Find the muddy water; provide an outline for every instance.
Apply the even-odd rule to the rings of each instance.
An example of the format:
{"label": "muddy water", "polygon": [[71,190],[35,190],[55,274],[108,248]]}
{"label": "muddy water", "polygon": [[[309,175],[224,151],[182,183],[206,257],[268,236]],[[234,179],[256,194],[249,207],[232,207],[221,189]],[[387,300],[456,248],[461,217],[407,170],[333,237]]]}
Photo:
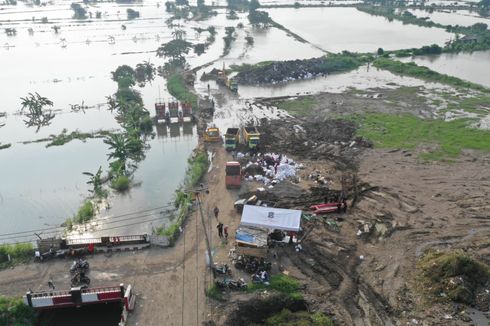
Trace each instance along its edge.
{"label": "muddy water", "polygon": [[[156,48],[171,38],[171,30],[166,27],[165,20],[169,16],[152,1],[132,6],[117,5],[110,3],[94,4],[88,11],[103,11],[102,19],[74,20],[68,2],[58,1],[45,7],[27,7],[23,5],[2,7],[0,17],[3,27],[15,27],[18,35],[10,37],[0,32],[0,70],[0,88],[9,91],[3,93],[0,111],[8,115],[0,120],[0,124],[6,123],[0,130],[0,143],[12,143],[12,148],[0,150],[0,214],[2,221],[2,234],[57,226],[76,212],[81,202],[89,195],[85,171],[94,172],[101,166],[106,170],[108,149],[101,139],[94,139],[83,142],[75,140],[63,146],[45,148],[46,143],[36,143],[25,145],[20,142],[35,140],[61,133],[63,129],[90,132],[100,130],[118,130],[119,126],[104,104],[107,97],[116,91],[117,86],[110,78],[110,73],[123,63],[133,66],[146,60],[161,66],[164,60],[154,57]],[[112,194],[109,199],[111,209],[101,212],[101,216],[113,216],[166,205],[171,200],[175,189],[183,179],[187,159],[197,142],[195,128],[191,126],[167,128],[159,125],[155,130],[156,137],[149,141],[150,149],[134,176],[135,187],[123,196]],[[30,92],[37,92],[53,101],[56,115],[50,126],[41,128],[38,132],[33,128],[26,128],[20,115],[20,98]],[[159,78],[139,90],[148,109],[154,114],[152,107],[156,97],[169,98],[164,80]],[[143,227],[134,226],[114,228],[128,223],[110,223],[113,233],[129,233],[146,231],[168,219],[168,214],[144,224],[144,218],[136,219]],[[131,21],[126,20],[127,7],[139,10],[142,18]],[[49,28],[53,25],[40,23],[40,17],[48,17],[49,21],[61,27],[60,33],[56,34]],[[83,104],[89,107],[85,113],[71,111],[70,104]],[[194,42],[198,38],[188,27],[188,39]],[[15,239],[0,236],[0,242],[11,242]],[[16,239],[22,241],[34,238],[31,233],[25,237]],[[95,222],[103,229],[105,222]],[[33,28],[34,34],[30,35],[28,28]]]}
{"label": "muddy water", "polygon": [[411,59],[405,59],[405,61],[411,60],[420,65],[426,66],[440,73],[451,75],[459,78],[490,87],[490,51],[477,51],[472,53],[446,54],[435,56],[422,56]]}
{"label": "muddy water", "polygon": [[416,47],[434,43],[442,44],[450,39],[452,34],[448,33],[441,29],[427,28],[411,25],[405,25],[397,21],[390,22],[382,17],[375,17],[359,11],[354,8],[303,8],[299,9],[287,8],[267,9],[273,19],[312,43],[326,50],[333,52],[339,52],[345,50],[357,52],[374,52],[379,48],[392,50],[396,49]]}
{"label": "muddy water", "polygon": [[476,13],[465,10],[459,10],[455,11],[445,10],[430,12],[424,10],[418,9],[414,9],[412,10],[408,10],[418,17],[428,17],[431,21],[445,25],[451,25],[470,26],[477,23],[484,23],[490,26],[490,19],[480,16]]}
{"label": "muddy water", "polygon": [[312,94],[322,92],[340,93],[353,88],[363,90],[373,88],[397,88],[401,86],[424,86],[442,87],[442,85],[436,84],[428,84],[421,80],[409,77],[403,77],[395,75],[387,71],[365,66],[363,66],[353,71],[340,74],[334,74],[323,77],[313,78],[315,79],[296,81],[282,84],[253,86],[243,85],[239,85],[239,90],[240,96],[247,98],[260,97],[267,97],[290,96]]}

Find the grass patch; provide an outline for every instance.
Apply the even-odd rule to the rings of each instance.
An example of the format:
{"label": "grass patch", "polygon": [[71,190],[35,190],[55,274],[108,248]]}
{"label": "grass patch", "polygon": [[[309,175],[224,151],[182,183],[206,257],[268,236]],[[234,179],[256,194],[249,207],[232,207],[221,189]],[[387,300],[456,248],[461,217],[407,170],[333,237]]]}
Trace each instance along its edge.
{"label": "grass patch", "polygon": [[11,298],[0,296],[0,325],[25,326],[35,325],[35,314],[34,310],[30,307],[24,304],[21,298]]}
{"label": "grass patch", "polygon": [[85,201],[79,209],[77,213],[73,218],[73,222],[80,224],[88,222],[89,220],[93,218],[95,214],[95,210],[92,202],[90,201]]}
{"label": "grass patch", "polygon": [[[4,268],[12,265],[18,262],[21,263],[30,261],[34,255],[34,246],[30,243],[20,243],[16,244],[4,244],[0,245],[0,268]],[[7,259],[10,255],[10,261]]]}
{"label": "grass patch", "polygon": [[459,79],[459,78],[436,72],[424,66],[419,66],[413,62],[405,63],[398,61],[385,58],[378,58],[373,63],[374,66],[381,69],[387,70],[393,73],[403,75],[410,76],[432,82],[436,82],[457,87],[468,88],[488,93],[490,90],[481,85]]}
{"label": "grass patch", "polygon": [[462,110],[469,113],[474,113],[480,115],[485,115],[490,113],[490,96],[481,94],[474,96],[461,98],[452,96],[450,100],[455,102],[449,102],[446,111],[453,111]]}
{"label": "grass patch", "polygon": [[115,179],[111,182],[111,184],[112,188],[119,192],[123,192],[129,189],[130,181],[129,177],[128,177],[124,175],[120,175]]}
{"label": "grass patch", "polygon": [[218,301],[224,301],[223,295],[219,288],[215,285],[217,284],[212,284],[206,289],[205,293],[208,297]]}
{"label": "grass patch", "polygon": [[292,312],[287,309],[283,309],[282,311],[270,317],[265,320],[265,325],[270,326],[334,326],[333,321],[324,314],[320,312],[312,313],[305,311]]}
{"label": "grass patch", "polygon": [[413,149],[422,144],[428,144],[436,145],[438,149],[425,153],[421,154],[421,158],[428,160],[443,160],[456,157],[460,154],[462,149],[472,149],[477,150],[490,151],[490,132],[469,127],[472,119],[459,119],[451,121],[433,120],[427,120],[419,118],[409,114],[401,115],[394,115],[379,113],[372,113],[370,114],[351,116],[352,120],[357,122],[359,126],[357,133],[362,136],[372,141],[376,147],[385,148],[396,148]]}
{"label": "grass patch", "polygon": [[247,285],[247,291],[252,292],[264,289],[277,291],[281,293],[288,294],[292,299],[297,300],[301,300],[303,299],[302,295],[298,292],[299,288],[299,281],[289,276],[282,274],[279,274],[271,276],[269,285],[252,283]]}
{"label": "grass patch", "polygon": [[475,296],[475,292],[479,286],[485,285],[490,279],[490,266],[476,260],[463,251],[458,250],[449,252],[431,251],[427,252],[417,263],[417,267],[422,288],[432,297],[444,300],[448,299],[454,301],[472,304]]}
{"label": "grass patch", "polygon": [[188,160],[189,167],[188,168],[185,181],[186,186],[192,187],[198,184],[198,183],[207,171],[209,163],[206,151],[200,151],[192,158]]}
{"label": "grass patch", "polygon": [[182,75],[177,73],[170,76],[167,81],[167,88],[170,94],[182,102],[186,102],[191,103],[193,108],[197,108],[197,95],[191,92],[186,88],[184,79]]}
{"label": "grass patch", "polygon": [[293,99],[286,100],[272,103],[277,106],[277,108],[281,109],[296,117],[306,116],[306,115],[310,114],[313,108],[317,103],[316,99],[312,96],[307,96],[303,97],[300,97]]}

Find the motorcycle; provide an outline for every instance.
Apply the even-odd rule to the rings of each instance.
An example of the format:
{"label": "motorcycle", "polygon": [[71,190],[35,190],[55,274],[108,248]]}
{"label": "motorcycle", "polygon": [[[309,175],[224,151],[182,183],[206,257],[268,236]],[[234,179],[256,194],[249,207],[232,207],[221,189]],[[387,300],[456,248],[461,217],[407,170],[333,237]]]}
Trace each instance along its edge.
{"label": "motorcycle", "polygon": [[252,276],[252,282],[256,284],[264,284],[268,285],[269,283],[270,278],[268,273],[264,270],[261,271],[257,273]]}
{"label": "motorcycle", "polygon": [[88,261],[85,260],[80,258],[80,259],[74,261],[71,266],[70,269],[70,273],[73,274],[77,272],[84,272],[84,273],[88,272],[89,268],[89,264]]}
{"label": "motorcycle", "polygon": [[90,285],[90,278],[89,278],[82,272],[78,272],[71,280],[71,287],[74,287],[86,285],[86,286]]}
{"label": "motorcycle", "polygon": [[223,279],[225,280],[216,280],[215,282],[216,286],[220,289],[224,289],[239,290],[247,287],[247,283],[245,282],[243,278],[241,278],[237,280],[236,281],[228,278]]}
{"label": "motorcycle", "polygon": [[227,264],[225,264],[221,266],[217,265],[213,266],[213,270],[216,274],[227,275],[231,275],[231,270]]}

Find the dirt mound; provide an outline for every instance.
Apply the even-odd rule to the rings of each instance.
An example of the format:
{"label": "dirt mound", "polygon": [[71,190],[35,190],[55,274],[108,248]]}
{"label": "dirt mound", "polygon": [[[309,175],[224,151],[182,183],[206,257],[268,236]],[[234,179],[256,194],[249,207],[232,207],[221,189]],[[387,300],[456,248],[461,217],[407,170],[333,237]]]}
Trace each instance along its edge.
{"label": "dirt mound", "polygon": [[322,76],[331,73],[349,70],[357,68],[361,63],[353,57],[346,55],[329,55],[328,57],[324,56],[323,57],[300,60],[293,60],[274,62],[267,64],[258,65],[245,70],[238,73],[236,77],[237,81],[242,84],[260,84],[284,82],[292,80],[309,79],[318,76]]}
{"label": "dirt mound", "polygon": [[284,120],[262,120],[260,128],[262,146],[267,150],[289,153],[300,157],[304,157],[314,159],[328,159],[337,163],[338,167],[342,169],[352,168],[356,166],[356,158],[363,148],[372,146],[372,144],[361,137],[355,135],[356,129],[356,125],[352,122],[346,120],[336,119],[328,119],[321,121],[314,121],[291,119]]}

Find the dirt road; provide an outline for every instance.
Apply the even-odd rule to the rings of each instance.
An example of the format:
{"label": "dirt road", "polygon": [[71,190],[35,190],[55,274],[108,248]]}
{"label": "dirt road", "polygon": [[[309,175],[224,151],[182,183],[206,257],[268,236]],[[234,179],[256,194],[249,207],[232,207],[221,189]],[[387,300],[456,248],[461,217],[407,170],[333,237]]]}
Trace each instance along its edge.
{"label": "dirt road", "polygon": [[[184,225],[184,231],[176,243],[175,247],[163,249],[153,248],[139,252],[117,253],[110,255],[99,254],[88,258],[91,266],[90,276],[93,287],[107,285],[132,284],[137,294],[137,303],[135,311],[129,320],[129,325],[199,325],[206,320],[209,313],[205,293],[205,289],[211,280],[211,275],[205,264],[205,254],[206,248],[201,220],[197,208]],[[217,145],[209,149],[213,152],[212,168],[207,178],[210,193],[202,195],[206,227],[210,234],[213,250],[218,252],[218,256],[225,256],[226,247],[218,238],[215,226],[217,222],[212,212],[216,204],[220,209],[219,220],[226,225],[230,225],[230,237],[234,235],[234,227],[237,223],[238,219],[233,207],[233,193],[226,190],[224,183],[224,166],[228,155],[222,146]],[[58,289],[68,289],[70,278],[69,274],[70,260],[58,260],[40,264],[36,263],[21,265],[0,272],[0,294],[10,296],[21,296],[30,288],[34,291],[47,289],[47,283],[51,278]]]}

